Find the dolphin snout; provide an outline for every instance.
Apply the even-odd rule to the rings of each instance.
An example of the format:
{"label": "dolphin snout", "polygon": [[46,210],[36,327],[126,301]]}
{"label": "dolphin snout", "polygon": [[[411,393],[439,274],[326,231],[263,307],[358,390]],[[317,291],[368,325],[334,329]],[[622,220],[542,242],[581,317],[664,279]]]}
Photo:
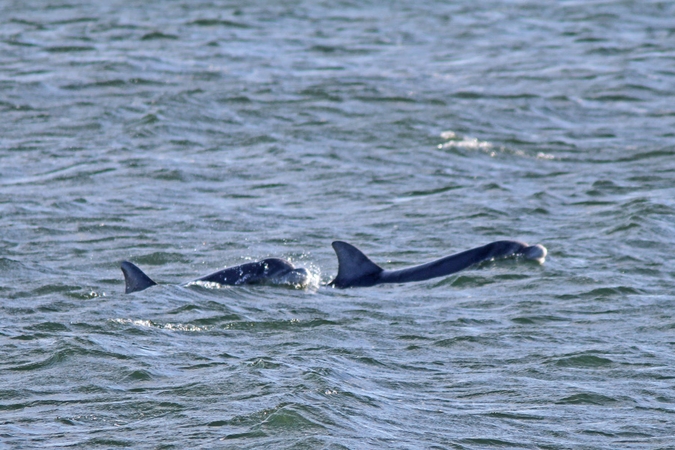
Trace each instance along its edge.
{"label": "dolphin snout", "polygon": [[534,260],[541,264],[543,264],[547,255],[547,250],[544,246],[540,244],[529,246],[524,249],[522,253],[527,259]]}
{"label": "dolphin snout", "polygon": [[288,284],[302,287],[306,287],[310,283],[311,275],[307,269],[303,268],[296,268],[289,271],[284,277],[284,282]]}

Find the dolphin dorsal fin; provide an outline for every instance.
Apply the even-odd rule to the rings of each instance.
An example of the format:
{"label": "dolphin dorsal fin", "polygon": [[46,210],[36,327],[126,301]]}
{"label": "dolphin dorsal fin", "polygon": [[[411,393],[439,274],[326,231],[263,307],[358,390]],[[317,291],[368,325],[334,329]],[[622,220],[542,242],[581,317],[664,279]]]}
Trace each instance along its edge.
{"label": "dolphin dorsal fin", "polygon": [[371,286],[376,284],[377,277],[383,270],[381,267],[374,263],[362,252],[352,245],[341,241],[335,241],[332,244],[338,259],[338,273],[335,279],[329,284],[339,288],[343,288],[355,286]]}
{"label": "dolphin dorsal fin", "polygon": [[152,286],[158,284],[151,279],[140,269],[129,261],[123,261],[120,266],[125,278],[125,293],[127,294],[144,290]]}

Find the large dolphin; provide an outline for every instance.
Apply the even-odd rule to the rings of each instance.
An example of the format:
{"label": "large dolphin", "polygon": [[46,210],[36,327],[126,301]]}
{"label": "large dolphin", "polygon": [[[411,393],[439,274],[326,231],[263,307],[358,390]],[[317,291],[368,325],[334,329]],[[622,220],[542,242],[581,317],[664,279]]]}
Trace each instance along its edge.
{"label": "large dolphin", "polygon": [[547,254],[546,248],[539,244],[530,246],[522,242],[505,240],[497,241],[424,264],[399,270],[385,270],[373,262],[363,253],[352,245],[341,241],[331,243],[338,257],[338,274],[328,285],[339,288],[366,287],[386,283],[399,283],[421,281],[448,275],[462,270],[483,261],[517,255],[521,255],[528,259],[543,263]]}
{"label": "large dolphin", "polygon": [[[227,268],[197,279],[186,284],[213,283],[220,285],[250,285],[255,284],[286,285],[294,287],[303,288],[309,285],[311,278],[309,271],[303,268],[297,268],[288,261],[276,258],[271,258],[249,263]],[[127,294],[144,290],[157,284],[140,269],[129,261],[122,261],[121,267],[125,280],[125,290]]]}

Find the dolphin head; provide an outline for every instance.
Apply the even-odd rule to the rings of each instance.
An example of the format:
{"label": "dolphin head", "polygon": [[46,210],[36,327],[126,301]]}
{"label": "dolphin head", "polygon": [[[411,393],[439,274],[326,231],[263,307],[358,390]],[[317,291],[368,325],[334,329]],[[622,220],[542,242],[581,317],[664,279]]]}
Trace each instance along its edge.
{"label": "dolphin head", "polygon": [[280,280],[284,284],[290,285],[296,287],[305,288],[310,284],[311,278],[311,274],[307,269],[303,268],[295,268],[286,273]]}
{"label": "dolphin head", "polygon": [[304,288],[309,285],[311,278],[310,272],[304,268],[297,268],[290,262],[282,259],[274,258],[271,258],[260,261],[264,271],[264,276],[268,283],[273,284],[281,284]]}
{"label": "dolphin head", "polygon": [[536,261],[541,264],[543,264],[547,255],[547,250],[544,246],[540,244],[535,244],[537,245],[528,246],[524,248],[522,252],[525,258]]}

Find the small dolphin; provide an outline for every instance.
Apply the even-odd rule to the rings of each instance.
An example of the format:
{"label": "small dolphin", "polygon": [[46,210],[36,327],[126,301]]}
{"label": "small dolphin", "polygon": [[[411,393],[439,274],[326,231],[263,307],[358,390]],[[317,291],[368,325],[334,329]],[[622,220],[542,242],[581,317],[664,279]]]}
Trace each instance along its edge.
{"label": "small dolphin", "polygon": [[462,270],[483,261],[511,256],[520,255],[543,264],[547,253],[546,248],[540,244],[529,246],[525,243],[514,241],[504,240],[490,243],[486,245],[452,255],[424,264],[399,270],[385,270],[373,262],[363,253],[352,245],[341,241],[334,241],[332,245],[338,258],[338,275],[327,285],[339,288],[360,287],[367,287],[385,283],[399,283],[421,281],[448,275]]}
{"label": "small dolphin", "polygon": [[[270,258],[256,262],[248,263],[233,267],[227,268],[197,279],[186,284],[213,283],[220,285],[251,285],[255,284],[286,285],[300,288],[304,288],[309,285],[311,278],[309,271],[303,268],[297,268],[288,261],[276,258]],[[129,261],[122,261],[121,267],[125,280],[125,290],[127,294],[144,290],[157,284],[140,269]]]}

